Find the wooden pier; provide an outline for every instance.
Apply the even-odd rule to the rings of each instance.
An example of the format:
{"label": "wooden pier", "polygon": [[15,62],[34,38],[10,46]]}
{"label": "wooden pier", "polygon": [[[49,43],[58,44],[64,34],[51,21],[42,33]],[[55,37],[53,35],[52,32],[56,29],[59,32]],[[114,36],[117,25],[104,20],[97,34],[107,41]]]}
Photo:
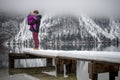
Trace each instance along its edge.
{"label": "wooden pier", "polygon": [[[109,73],[109,80],[115,80],[115,77],[118,76],[119,67],[120,63],[120,53],[118,52],[105,52],[85,51],[64,51],[48,50],[35,50],[27,48],[27,49],[22,50],[25,52],[23,54],[19,54],[11,53],[9,55],[9,68],[14,68],[14,60],[17,59],[29,59],[42,58],[46,58],[47,60],[47,64],[48,66],[52,65],[52,59],[54,58],[56,62],[55,62],[57,69],[57,73],[60,74],[58,73],[63,73],[63,68],[59,66],[63,66],[65,64],[69,66],[67,69],[68,69],[68,73],[72,73],[76,71],[75,69],[76,69],[75,65],[77,60],[88,61],[89,63],[88,70],[89,74],[89,78],[92,80],[97,80],[99,72],[100,73],[110,72]],[[72,53],[74,52],[74,54]],[[86,55],[87,54],[89,55]]]}

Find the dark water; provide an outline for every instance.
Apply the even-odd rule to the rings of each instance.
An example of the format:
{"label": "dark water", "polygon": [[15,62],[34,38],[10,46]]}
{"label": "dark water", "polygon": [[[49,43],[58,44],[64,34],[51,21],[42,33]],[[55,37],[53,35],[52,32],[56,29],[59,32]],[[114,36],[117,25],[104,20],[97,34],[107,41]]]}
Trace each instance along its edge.
{"label": "dark water", "polygon": [[[90,50],[95,51],[115,51],[120,52],[120,45],[106,44],[88,44],[90,45],[86,44],[65,44],[67,45],[63,44],[65,45],[61,44],[63,45],[59,44],[55,45],[52,44],[42,45],[42,43],[40,48],[43,49],[59,50],[83,50],[81,51],[87,50],[92,51]],[[0,70],[6,68],[8,68],[8,53],[12,52],[21,53],[22,53],[22,49],[27,47],[23,45],[11,45],[13,46],[7,45],[9,46],[5,47],[3,45],[1,46],[0,47]],[[88,80],[88,62],[81,61],[77,61],[77,69],[76,73],[78,74],[76,74],[77,80]],[[46,60],[44,59],[40,60],[42,59],[37,59],[35,60],[17,60],[16,63],[16,67],[27,67],[27,66],[29,67],[33,67],[46,66]],[[106,73],[102,75],[102,76],[99,76],[99,80],[108,80],[108,76],[107,76],[108,74]],[[37,62],[39,61],[40,63],[38,64]],[[103,75],[104,75],[104,79],[103,77]],[[118,80],[120,79],[115,79]]]}
{"label": "dark water", "polygon": [[6,47],[2,45],[0,45],[0,68],[7,68],[8,66],[8,58],[9,48]]}

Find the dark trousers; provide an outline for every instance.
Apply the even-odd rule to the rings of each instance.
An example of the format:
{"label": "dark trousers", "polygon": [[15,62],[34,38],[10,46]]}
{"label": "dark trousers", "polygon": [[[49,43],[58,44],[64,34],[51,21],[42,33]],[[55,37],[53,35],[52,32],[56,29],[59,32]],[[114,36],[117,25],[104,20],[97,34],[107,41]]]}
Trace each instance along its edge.
{"label": "dark trousers", "polygon": [[36,32],[32,32],[34,43],[34,48],[39,48],[39,44],[38,33]]}

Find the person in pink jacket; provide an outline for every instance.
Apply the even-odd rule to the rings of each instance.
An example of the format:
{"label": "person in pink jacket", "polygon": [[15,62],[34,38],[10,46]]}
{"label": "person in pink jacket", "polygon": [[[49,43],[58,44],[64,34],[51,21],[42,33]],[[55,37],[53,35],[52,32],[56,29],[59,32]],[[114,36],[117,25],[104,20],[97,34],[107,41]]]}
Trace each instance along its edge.
{"label": "person in pink jacket", "polygon": [[38,38],[39,28],[41,21],[42,16],[38,14],[40,13],[38,12],[40,11],[36,10],[34,11],[32,12],[34,13],[30,13],[27,18],[28,18],[28,25],[30,25],[30,31],[32,32],[34,43],[34,49],[38,50],[39,48],[39,39]]}

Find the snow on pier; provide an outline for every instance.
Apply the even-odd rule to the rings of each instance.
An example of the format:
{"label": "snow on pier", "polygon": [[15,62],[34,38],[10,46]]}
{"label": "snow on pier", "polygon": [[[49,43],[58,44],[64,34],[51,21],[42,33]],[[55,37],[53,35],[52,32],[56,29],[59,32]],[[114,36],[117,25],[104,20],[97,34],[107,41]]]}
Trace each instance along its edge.
{"label": "snow on pier", "polygon": [[46,57],[57,58],[72,59],[80,60],[87,61],[98,61],[105,62],[116,63],[120,64],[120,52],[114,52],[100,51],[75,51],[77,50],[70,51],[56,50],[35,50],[31,48],[27,48],[23,49],[23,51],[26,55],[26,53],[32,55],[42,57],[48,58]]}

